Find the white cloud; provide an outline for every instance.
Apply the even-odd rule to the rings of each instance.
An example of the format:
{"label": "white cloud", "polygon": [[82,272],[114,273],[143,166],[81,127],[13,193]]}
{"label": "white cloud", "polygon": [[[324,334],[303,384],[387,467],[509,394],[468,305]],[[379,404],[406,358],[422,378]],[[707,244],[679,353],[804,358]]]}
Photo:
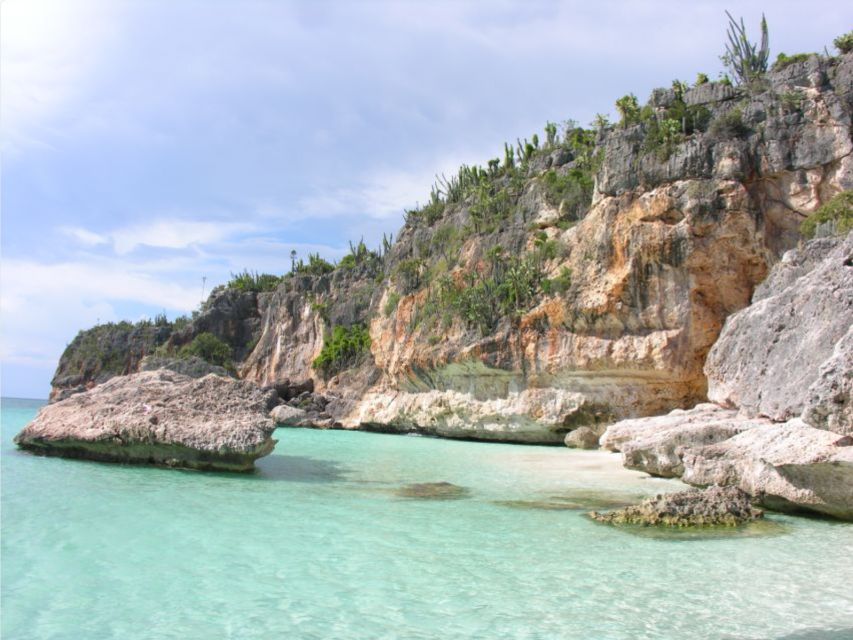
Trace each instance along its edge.
{"label": "white cloud", "polygon": [[450,176],[457,172],[461,164],[484,164],[488,155],[481,153],[456,153],[425,162],[420,168],[408,171],[400,169],[380,168],[356,181],[355,186],[339,188],[316,188],[314,194],[301,199],[297,208],[299,217],[362,217],[366,215],[376,219],[387,219],[400,217],[404,210],[426,202],[437,176],[443,174]]}
{"label": "white cloud", "polygon": [[80,300],[89,301],[93,304],[106,300],[122,300],[183,310],[191,309],[198,301],[197,291],[181,285],[167,275],[159,278],[153,275],[152,265],[147,263],[133,264],[119,260],[107,260],[86,262],[70,261],[48,264],[22,259],[4,259],[2,273],[2,291],[0,295],[0,308],[4,316],[26,314],[33,303],[39,300],[51,300],[57,314],[61,314],[61,304],[70,300]]}
{"label": "white cloud", "polygon": [[72,238],[81,244],[91,247],[103,244],[106,244],[110,241],[106,237],[83,228],[77,227],[61,227],[59,230],[62,234]]}
{"label": "white cloud", "polygon": [[248,224],[205,221],[171,220],[161,219],[145,223],[140,223],[113,231],[106,234],[112,239],[117,254],[126,254],[143,245],[153,247],[175,249],[183,249],[193,246],[219,242],[238,233],[251,230],[253,226]]}
{"label": "white cloud", "polygon": [[252,230],[256,227],[248,223],[234,223],[214,221],[199,221],[161,218],[147,222],[138,223],[101,233],[80,227],[60,227],[57,231],[87,247],[111,244],[118,255],[126,255],[141,247],[176,249],[186,249],[221,242]]}
{"label": "white cloud", "polygon": [[[173,272],[158,271],[158,265],[149,263],[130,264],[127,260],[111,260],[67,261],[49,264],[23,259],[4,259],[0,276],[0,356],[4,364],[42,371],[47,379],[69,340],[80,330],[101,322],[116,321],[124,318],[115,310],[122,305],[142,305],[156,310],[167,309],[176,312],[186,312],[198,304],[200,295],[199,286],[176,282]],[[6,377],[14,370],[10,368],[6,370]],[[32,395],[35,390],[23,392]]]}
{"label": "white cloud", "polygon": [[93,68],[109,57],[102,53],[116,38],[115,24],[117,4],[101,0],[6,0],[0,3],[0,73],[3,82],[2,109],[4,136],[4,152],[14,152],[25,146],[43,146],[42,131],[50,117],[60,111],[81,92],[91,77]]}

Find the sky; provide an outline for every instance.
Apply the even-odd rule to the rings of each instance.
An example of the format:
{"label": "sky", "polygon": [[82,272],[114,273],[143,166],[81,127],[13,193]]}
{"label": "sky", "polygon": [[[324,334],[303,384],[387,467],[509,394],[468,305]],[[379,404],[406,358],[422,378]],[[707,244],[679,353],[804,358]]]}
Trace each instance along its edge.
{"label": "sky", "polygon": [[194,309],[210,289],[244,268],[280,274],[289,270],[291,250],[337,259],[347,252],[349,239],[378,246],[383,233],[397,233],[405,208],[426,200],[435,175],[501,155],[504,140],[528,137],[548,121],[589,123],[598,112],[614,115],[613,101],[630,91],[645,101],[652,89],[678,79],[692,81],[699,70],[717,78],[725,37],[727,8],[744,17],[749,33],[757,35],[762,9],[768,13],[771,55],[821,50],[853,25],[853,8],[839,0],[803,2],[621,2],[362,0],[259,1],[247,0],[0,0],[0,393],[5,396],[45,398],[60,353],[79,330],[107,321],[136,320],[164,312],[171,318]]}

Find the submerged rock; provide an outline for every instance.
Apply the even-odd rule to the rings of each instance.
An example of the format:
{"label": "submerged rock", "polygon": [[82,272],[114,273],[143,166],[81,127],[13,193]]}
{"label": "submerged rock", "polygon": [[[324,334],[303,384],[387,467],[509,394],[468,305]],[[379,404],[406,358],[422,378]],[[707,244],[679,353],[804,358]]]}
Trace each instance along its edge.
{"label": "submerged rock", "polygon": [[494,504],[517,509],[544,510],[578,510],[601,509],[613,509],[630,505],[637,498],[633,495],[604,491],[585,490],[587,491],[575,491],[562,495],[552,495],[544,499],[530,500],[517,499],[495,501]]}
{"label": "submerged rock", "polygon": [[465,497],[470,493],[468,489],[448,482],[440,481],[442,482],[418,483],[410,484],[400,488],[395,492],[399,497],[424,499],[456,499]]}
{"label": "submerged rock", "polygon": [[254,460],[270,453],[276,442],[271,438],[275,424],[267,415],[272,397],[254,385],[222,376],[210,375],[197,379],[163,369],[110,379],[91,390],[43,407],[35,418],[14,439],[18,446],[33,453],[114,462],[145,463],[194,469],[244,471],[253,469]]}
{"label": "submerged rock", "polygon": [[590,517],[596,521],[616,525],[666,526],[671,527],[716,526],[736,526],[763,517],[763,512],[753,507],[748,494],[734,487],[724,487],[714,486],[703,490],[693,489],[671,494],[658,495],[639,504],[608,513],[590,512]]}

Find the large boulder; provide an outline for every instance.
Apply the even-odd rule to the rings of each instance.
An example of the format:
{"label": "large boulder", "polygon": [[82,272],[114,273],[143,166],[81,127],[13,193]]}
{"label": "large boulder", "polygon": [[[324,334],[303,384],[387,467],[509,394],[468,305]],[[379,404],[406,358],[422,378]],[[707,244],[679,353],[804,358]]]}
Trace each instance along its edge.
{"label": "large boulder", "polygon": [[284,404],[274,407],[270,413],[270,416],[278,426],[310,426],[306,420],[308,415],[304,410]]}
{"label": "large boulder", "polygon": [[608,428],[601,439],[602,447],[614,451],[621,451],[624,465],[628,468],[663,477],[679,477],[683,472],[683,454],[689,447],[699,447],[724,441],[748,429],[769,424],[767,420],[739,418],[736,411],[727,409],[711,404],[701,404],[690,410],[675,410],[665,416],[625,420],[616,423]]}
{"label": "large boulder", "polygon": [[765,507],[786,511],[811,511],[853,521],[853,438],[810,427],[797,418],[786,423],[748,430],[721,443],[687,450],[683,456],[684,471],[682,480],[697,487],[717,484],[735,486],[755,497]]}
{"label": "large boulder", "polygon": [[853,339],[846,339],[853,317],[853,232],[845,240],[834,243],[826,240],[809,243],[803,251],[788,254],[757,294],[752,305],[729,317],[718,340],[709,353],[705,368],[708,379],[708,396],[712,401],[728,407],[737,407],[745,414],[766,416],[776,421],[785,421],[800,416],[809,404],[806,417],[814,426],[849,433],[853,429],[849,406],[850,364]]}
{"label": "large boulder", "polygon": [[274,424],[267,414],[275,399],[274,392],[263,392],[253,384],[211,374],[197,380],[166,369],[113,378],[89,391],[46,406],[15,438],[17,446],[34,453],[115,462],[142,463],[207,470],[247,471],[253,468],[254,460],[270,453],[276,443],[272,438]]}

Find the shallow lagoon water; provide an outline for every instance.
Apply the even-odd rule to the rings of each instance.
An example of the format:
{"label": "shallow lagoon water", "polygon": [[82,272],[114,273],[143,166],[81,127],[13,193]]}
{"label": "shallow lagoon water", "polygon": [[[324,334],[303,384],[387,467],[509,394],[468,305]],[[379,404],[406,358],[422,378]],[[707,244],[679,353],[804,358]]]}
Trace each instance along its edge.
{"label": "shallow lagoon water", "polygon": [[[772,514],[763,528],[690,536],[619,530],[589,521],[583,510],[681,488],[678,482],[654,479],[621,469],[617,455],[552,448],[463,442],[341,431],[278,430],[276,452],[258,462],[259,472],[249,475],[214,474],[35,457],[15,450],[10,438],[35,414],[37,403],[4,399],[2,409],[2,637],[10,639],[193,638],[527,638],[778,638],[818,640],[853,637],[853,525]],[[416,499],[400,489],[410,484],[448,482],[467,489],[451,499]]]}

